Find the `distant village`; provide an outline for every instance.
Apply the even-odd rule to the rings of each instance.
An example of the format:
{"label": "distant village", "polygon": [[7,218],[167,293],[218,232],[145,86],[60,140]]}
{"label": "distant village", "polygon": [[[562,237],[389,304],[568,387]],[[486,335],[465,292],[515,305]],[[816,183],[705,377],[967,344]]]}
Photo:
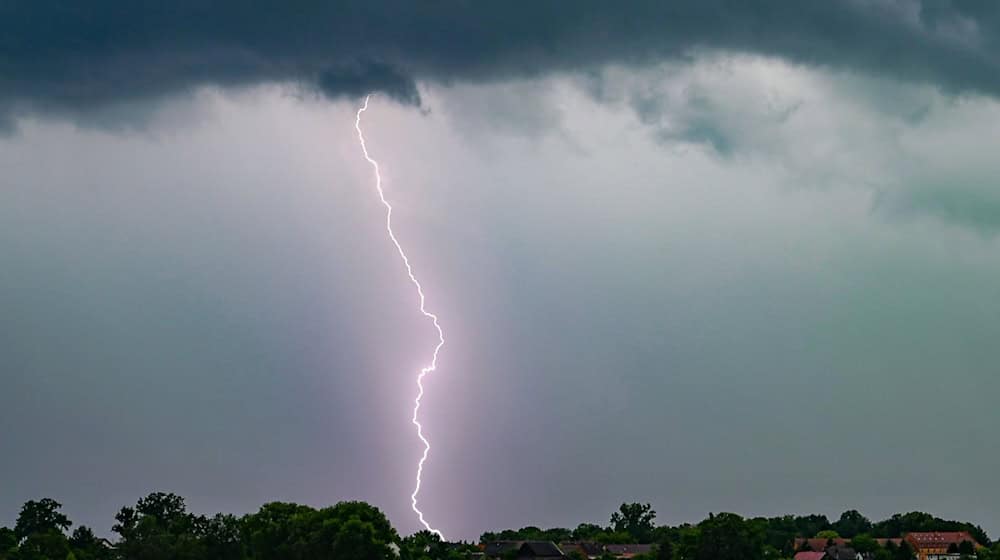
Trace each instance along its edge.
{"label": "distant village", "polygon": [[[860,547],[864,551],[854,548],[852,540],[839,537],[796,538],[794,542],[794,560],[876,560],[878,551],[888,551],[890,559],[908,555],[912,560],[960,560],[976,557],[978,551],[985,548],[967,531],[946,532],[910,532],[899,538],[871,538]],[[655,560],[664,556],[658,556],[658,546],[654,544],[606,544],[584,541],[568,541],[564,542],[540,541],[501,540],[480,544],[481,551],[472,553],[471,558],[498,560],[555,559],[574,559],[601,560],[620,559]]]}

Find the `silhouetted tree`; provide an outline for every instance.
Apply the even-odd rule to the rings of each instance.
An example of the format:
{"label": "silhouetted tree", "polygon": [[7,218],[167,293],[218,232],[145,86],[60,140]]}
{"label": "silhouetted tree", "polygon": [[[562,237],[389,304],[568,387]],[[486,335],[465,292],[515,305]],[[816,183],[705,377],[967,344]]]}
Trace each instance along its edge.
{"label": "silhouetted tree", "polygon": [[838,521],[833,524],[833,530],[846,539],[851,539],[859,534],[871,532],[872,524],[870,520],[856,510],[852,509],[844,512],[840,517]]}
{"label": "silhouetted tree", "polygon": [[134,507],[123,507],[115,517],[117,521],[112,530],[120,535],[117,551],[128,560],[191,560],[205,557],[204,544],[201,539],[206,520],[187,512],[184,499],[176,494],[157,492],[140,499]]}
{"label": "silhouetted tree", "polygon": [[15,536],[20,541],[35,533],[47,533],[51,531],[63,532],[69,528],[72,524],[68,517],[60,512],[62,505],[54,500],[46,498],[36,501],[29,501],[24,504],[17,519],[14,529]]}
{"label": "silhouetted tree", "polygon": [[623,503],[617,512],[612,513],[610,520],[611,526],[614,531],[628,533],[636,543],[648,543],[653,530],[656,513],[649,504],[633,503],[629,504]]}
{"label": "silhouetted tree", "polygon": [[721,513],[717,515],[710,514],[709,518],[698,525],[701,531],[697,553],[696,560],[758,560],[762,558],[763,538],[741,516],[731,513]]}
{"label": "silhouetted tree", "polygon": [[600,533],[604,532],[604,529],[598,525],[590,523],[581,523],[572,532],[571,539],[577,541],[593,541]]}

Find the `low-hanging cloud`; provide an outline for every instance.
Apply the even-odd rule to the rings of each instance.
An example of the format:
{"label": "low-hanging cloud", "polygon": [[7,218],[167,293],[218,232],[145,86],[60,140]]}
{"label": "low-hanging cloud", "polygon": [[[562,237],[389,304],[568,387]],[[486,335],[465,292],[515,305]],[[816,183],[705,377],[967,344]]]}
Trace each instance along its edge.
{"label": "low-hanging cloud", "polygon": [[206,85],[243,86],[266,82],[295,82],[332,96],[355,96],[370,90],[385,92],[402,103],[419,104],[416,82],[484,81],[585,69],[609,63],[640,64],[681,56],[697,48],[721,49],[783,57],[793,62],[889,74],[899,79],[932,82],[947,90],[1000,94],[1000,8],[993,2],[902,0],[856,0],[841,2],[724,1],[607,3],[599,2],[466,3],[453,1],[418,3],[388,1],[263,3],[176,1],[160,5],[138,4],[121,0],[75,3],[43,1],[0,3],[0,123],[14,115],[44,113],[77,116],[117,102],[154,99]]}

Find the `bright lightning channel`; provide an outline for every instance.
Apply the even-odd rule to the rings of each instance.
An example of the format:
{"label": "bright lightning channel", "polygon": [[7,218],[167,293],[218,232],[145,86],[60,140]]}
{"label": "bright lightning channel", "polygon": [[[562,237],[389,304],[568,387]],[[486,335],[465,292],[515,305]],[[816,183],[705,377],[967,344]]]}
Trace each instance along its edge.
{"label": "bright lightning channel", "polygon": [[419,308],[421,313],[431,320],[438,334],[438,342],[434,349],[432,359],[429,365],[421,369],[416,379],[418,390],[414,403],[412,422],[416,428],[417,435],[425,447],[417,466],[415,488],[411,495],[412,509],[417,515],[421,524],[429,531],[435,533],[443,539],[443,534],[428,523],[418,506],[418,496],[421,487],[423,467],[427,459],[431,446],[423,434],[423,430],[418,418],[418,414],[424,392],[423,379],[427,374],[436,370],[438,354],[445,342],[443,331],[439,324],[437,315],[428,311],[425,306],[425,295],[421,285],[414,274],[407,256],[392,228],[392,214],[393,208],[386,198],[382,186],[382,180],[377,161],[370,157],[360,123],[362,115],[368,108],[371,95],[368,95],[357,112],[355,126],[365,159],[373,166],[375,177],[375,187],[381,202],[386,207],[386,230],[406,269],[407,273],[419,296]]}

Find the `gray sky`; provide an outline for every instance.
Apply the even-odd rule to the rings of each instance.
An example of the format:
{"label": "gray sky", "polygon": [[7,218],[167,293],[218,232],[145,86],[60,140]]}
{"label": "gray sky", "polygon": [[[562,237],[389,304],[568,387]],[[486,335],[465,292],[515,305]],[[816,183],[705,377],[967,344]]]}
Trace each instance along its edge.
{"label": "gray sky", "polygon": [[[429,520],[449,537],[473,538],[486,529],[602,522],[622,500],[652,501],[662,522],[696,521],[712,510],[757,515],[861,510],[873,519],[914,508],[1000,530],[995,479],[1000,313],[997,163],[996,17],[960,2],[934,10],[903,1],[830,3],[827,8],[711,8],[568,14],[463,14],[444,26],[433,12],[406,16],[442,33],[396,34],[377,12],[330,13],[331,28],[360,29],[356,45],[309,27],[294,35],[298,14],[200,14],[233,26],[184,26],[184,10],[158,15],[167,31],[124,33],[127,13],[102,8],[83,24],[39,2],[51,35],[46,50],[22,47],[38,17],[15,29],[6,16],[0,111],[8,125],[0,143],[0,443],[0,524],[12,522],[22,501],[47,495],[60,500],[73,519],[106,533],[118,508],[155,489],[181,493],[195,510],[246,512],[276,498],[320,505],[355,497],[379,505],[403,534],[419,528],[408,504],[420,446],[409,424],[415,374],[435,343],[383,228],[384,215],[352,129],[360,91],[378,92],[363,123],[396,211],[397,228],[448,337],[438,371],[428,378],[423,419],[432,444],[421,502]],[[474,33],[486,20],[511,26],[495,36]],[[656,16],[679,22],[658,32]],[[823,34],[805,24],[824,17]]]}

